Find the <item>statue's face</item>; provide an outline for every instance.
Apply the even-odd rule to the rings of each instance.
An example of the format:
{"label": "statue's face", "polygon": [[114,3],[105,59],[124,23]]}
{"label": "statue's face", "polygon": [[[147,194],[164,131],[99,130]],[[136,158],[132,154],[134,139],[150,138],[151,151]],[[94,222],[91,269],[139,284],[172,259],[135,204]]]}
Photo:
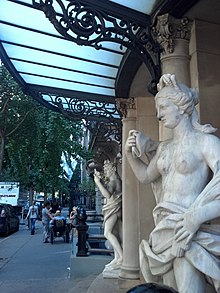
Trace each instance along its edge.
{"label": "statue's face", "polygon": [[161,98],[158,96],[157,100],[156,98],[156,102],[157,118],[163,123],[165,127],[172,129],[176,127],[179,123],[182,118],[182,114],[180,113],[179,109],[173,102],[166,98]]}
{"label": "statue's face", "polygon": [[104,171],[105,176],[109,178],[111,175],[111,171],[110,167],[106,167],[105,166]]}
{"label": "statue's face", "polygon": [[114,170],[112,166],[111,165],[108,165],[104,166],[104,173],[107,178],[110,178],[111,176],[114,172]]}

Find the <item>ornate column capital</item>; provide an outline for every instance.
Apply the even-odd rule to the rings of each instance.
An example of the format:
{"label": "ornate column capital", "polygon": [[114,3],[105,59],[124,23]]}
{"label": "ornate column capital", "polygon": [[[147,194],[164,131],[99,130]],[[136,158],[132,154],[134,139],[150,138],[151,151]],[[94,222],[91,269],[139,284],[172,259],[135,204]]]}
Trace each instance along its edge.
{"label": "ornate column capital", "polygon": [[116,98],[116,106],[118,111],[122,114],[123,118],[126,118],[128,113],[128,110],[131,109],[135,110],[136,108],[135,98],[132,97],[127,99],[123,98]]}
{"label": "ornate column capital", "polygon": [[192,22],[190,21],[185,17],[181,19],[177,19],[172,16],[168,14],[167,14],[162,15],[157,17],[157,22],[156,26],[153,27],[153,35],[164,51],[165,54],[170,54],[174,52],[175,46],[175,40],[179,39],[183,39],[188,41],[190,40],[191,32],[191,28]]}

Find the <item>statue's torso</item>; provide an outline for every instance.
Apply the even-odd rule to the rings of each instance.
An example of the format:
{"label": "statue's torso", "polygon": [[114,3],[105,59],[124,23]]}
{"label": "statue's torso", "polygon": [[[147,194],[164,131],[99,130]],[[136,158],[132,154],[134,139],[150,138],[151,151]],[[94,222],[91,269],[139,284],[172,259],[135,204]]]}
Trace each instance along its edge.
{"label": "statue's torso", "polygon": [[180,203],[183,207],[188,207],[192,204],[203,189],[207,183],[209,176],[209,169],[204,159],[202,152],[199,148],[197,138],[187,141],[183,141],[177,144],[171,141],[167,143],[165,147],[162,147],[158,156],[157,167],[162,177],[162,201],[168,201],[176,203]]}

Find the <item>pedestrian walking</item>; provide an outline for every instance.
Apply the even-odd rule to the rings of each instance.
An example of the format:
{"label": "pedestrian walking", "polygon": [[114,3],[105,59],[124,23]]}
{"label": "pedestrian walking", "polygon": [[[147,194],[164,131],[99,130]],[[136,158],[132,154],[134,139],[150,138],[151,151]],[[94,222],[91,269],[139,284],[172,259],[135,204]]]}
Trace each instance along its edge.
{"label": "pedestrian walking", "polygon": [[35,233],[35,225],[36,221],[38,218],[38,206],[37,208],[36,203],[37,202],[33,201],[31,207],[30,205],[28,213],[25,219],[26,220],[30,220],[31,228],[31,235],[34,235]]}
{"label": "pedestrian walking", "polygon": [[78,214],[78,207],[74,206],[70,214],[69,219],[69,228],[71,232],[72,230],[72,236],[70,237],[73,237],[73,235],[77,236],[77,233],[76,226],[78,223],[77,212]]}
{"label": "pedestrian walking", "polygon": [[77,216],[78,208],[75,206],[74,206],[70,214],[69,221],[70,219],[70,225],[71,223],[72,227],[75,227],[77,224]]}
{"label": "pedestrian walking", "polygon": [[50,220],[53,220],[53,217],[50,212],[50,203],[48,200],[45,204],[43,209],[42,210],[42,216],[43,232],[43,243],[49,243],[49,238],[50,234],[49,236],[50,228]]}

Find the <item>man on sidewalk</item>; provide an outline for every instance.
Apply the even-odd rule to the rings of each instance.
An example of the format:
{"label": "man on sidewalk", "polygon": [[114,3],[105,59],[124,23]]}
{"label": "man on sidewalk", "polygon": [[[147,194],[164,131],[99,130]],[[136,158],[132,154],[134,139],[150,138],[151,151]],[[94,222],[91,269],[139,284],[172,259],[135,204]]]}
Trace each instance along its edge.
{"label": "man on sidewalk", "polygon": [[50,226],[50,220],[53,220],[53,217],[50,212],[50,202],[47,201],[44,206],[44,207],[42,211],[42,216],[43,232],[43,243],[49,243],[49,233],[50,229],[49,224]]}

